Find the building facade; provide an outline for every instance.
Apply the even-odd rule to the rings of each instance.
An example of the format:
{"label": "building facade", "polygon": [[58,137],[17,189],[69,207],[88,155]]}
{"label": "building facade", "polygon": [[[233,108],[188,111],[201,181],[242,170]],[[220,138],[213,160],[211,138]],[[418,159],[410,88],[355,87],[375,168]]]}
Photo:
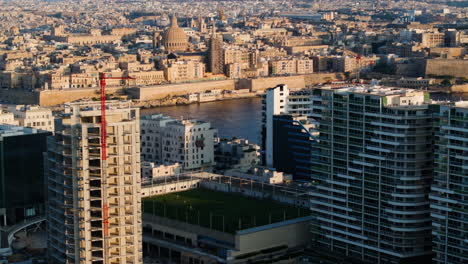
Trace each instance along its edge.
{"label": "building facade", "polygon": [[313,60],[309,59],[299,59],[293,58],[295,59],[276,59],[269,61],[270,74],[275,75],[288,75],[305,74],[309,74],[314,72],[314,64]]}
{"label": "building facade", "polygon": [[170,164],[177,163],[181,164],[183,170],[200,170],[213,167],[215,163],[214,158],[214,142],[217,134],[217,130],[212,128],[210,122],[205,122],[193,120],[178,120],[162,115],[155,115],[151,116],[146,116],[141,119],[142,149],[141,151],[143,160],[160,164]]}
{"label": "building facade", "polygon": [[43,153],[47,150],[46,141],[51,132],[16,126],[6,125],[0,125],[0,175],[1,179],[0,188],[0,222],[2,226],[13,225],[29,218],[44,214],[45,210],[44,161]]}
{"label": "building facade", "polygon": [[142,182],[145,183],[152,182],[150,181],[164,179],[165,177],[169,177],[179,175],[181,172],[181,165],[177,163],[173,164],[156,164],[152,162],[143,162],[141,167],[142,173]]}
{"label": "building facade", "polygon": [[260,164],[260,148],[258,145],[251,143],[247,140],[243,139],[235,139],[231,140],[220,140],[215,146],[215,154],[216,168],[217,170],[236,169],[243,171],[245,171],[256,165]]}
{"label": "building facade", "polygon": [[431,202],[431,211],[433,230],[433,250],[436,254],[433,261],[438,264],[446,263],[449,264],[459,264],[468,262],[468,246],[467,242],[468,236],[468,146],[468,102],[451,105],[445,105],[437,106],[435,111],[437,115],[438,122],[435,131],[435,163],[434,180],[432,185],[430,198]]}
{"label": "building facade", "polygon": [[267,89],[264,98],[264,102],[262,116],[262,147],[264,152],[263,155],[263,162],[266,166],[271,167],[273,166],[273,116],[287,113],[286,106],[287,108],[287,99],[289,95],[289,90],[287,85],[279,85],[273,88]]}
{"label": "building facade", "polygon": [[16,121],[17,120],[20,126],[36,128],[37,129],[44,130],[52,132],[54,131],[54,117],[51,109],[43,108],[36,106],[15,106],[15,105],[8,108],[14,115]]}
{"label": "building facade", "polygon": [[171,60],[165,65],[163,69],[165,77],[168,82],[180,82],[201,79],[205,76],[205,64],[201,62],[194,60]]}
{"label": "building facade", "polygon": [[398,263],[425,260],[431,257],[431,224],[428,195],[432,178],[432,117],[428,105],[428,94],[411,90],[376,87],[353,87],[334,90],[322,89],[322,119],[320,123],[319,149],[312,158],[311,175],[315,188],[311,193],[311,209],[318,221],[314,222],[312,230],[319,246],[360,261],[374,263]]}
{"label": "building facade", "polygon": [[[310,181],[310,167],[313,163],[311,161],[311,154],[316,147],[316,144],[318,133],[316,128],[317,124],[306,116],[297,114],[284,114],[282,115],[275,115],[273,118],[273,144],[272,148],[273,160],[273,167],[279,171],[294,175],[294,180],[301,180]],[[284,153],[288,153],[288,155],[284,155]]]}
{"label": "building facade", "polygon": [[317,246],[361,262],[388,263],[401,263],[415,261],[431,261],[431,221],[429,203],[430,184],[433,176],[433,156],[432,143],[433,115],[429,105],[429,94],[419,91],[386,87],[354,86],[345,88],[324,88],[287,94],[278,87],[267,91],[264,109],[264,142],[267,165],[298,176],[312,184],[310,195],[311,211],[316,217],[311,229]]}
{"label": "building facade", "polygon": [[213,30],[211,38],[209,42],[209,62],[210,70],[212,74],[223,74],[224,72],[224,59],[223,54],[224,56],[223,47],[223,38],[217,35],[215,29],[216,31],[215,26],[213,26]]}
{"label": "building facade", "polygon": [[[107,102],[107,147],[103,149],[100,140],[102,131],[100,127],[101,117],[100,103],[85,102],[66,105],[62,117],[56,127],[54,136],[50,138],[47,155],[48,199],[47,213],[48,233],[48,249],[49,263],[116,263],[142,263],[142,237],[141,214],[140,138],[139,109],[131,107],[129,102]],[[102,153],[105,149],[107,161],[102,160]]]}

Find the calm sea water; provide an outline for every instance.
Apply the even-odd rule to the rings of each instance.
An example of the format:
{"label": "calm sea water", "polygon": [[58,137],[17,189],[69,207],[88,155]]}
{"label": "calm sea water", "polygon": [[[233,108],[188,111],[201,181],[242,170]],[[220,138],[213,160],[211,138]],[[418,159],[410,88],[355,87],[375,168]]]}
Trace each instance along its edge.
{"label": "calm sea water", "polygon": [[[218,129],[218,133],[221,138],[233,138],[231,137],[245,138],[252,142],[259,144],[261,143],[261,98],[250,98],[244,99],[211,102],[199,104],[162,107],[142,110],[142,115],[154,114],[161,113],[176,118],[192,118],[211,122],[212,126]],[[438,100],[447,100],[451,99],[458,100],[468,100],[468,94],[455,94],[435,93],[430,96]]]}
{"label": "calm sea water", "polygon": [[252,98],[231,100],[210,102],[199,104],[195,104],[175,106],[161,107],[149,109],[143,109],[141,112],[142,115],[155,114],[161,113],[176,118],[192,118],[205,121],[210,122],[214,128],[218,129],[218,135],[222,138],[231,138],[233,137],[244,138],[254,143],[261,144],[261,115],[262,109],[261,98]]}

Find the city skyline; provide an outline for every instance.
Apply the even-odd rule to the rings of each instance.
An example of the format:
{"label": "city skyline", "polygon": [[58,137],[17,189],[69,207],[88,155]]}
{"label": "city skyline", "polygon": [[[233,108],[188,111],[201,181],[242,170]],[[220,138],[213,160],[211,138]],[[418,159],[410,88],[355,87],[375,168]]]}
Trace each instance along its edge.
{"label": "city skyline", "polygon": [[462,0],[433,1],[265,0],[212,1],[74,0],[0,0],[0,237],[0,263],[138,264],[285,263],[465,264],[468,260],[468,3]]}

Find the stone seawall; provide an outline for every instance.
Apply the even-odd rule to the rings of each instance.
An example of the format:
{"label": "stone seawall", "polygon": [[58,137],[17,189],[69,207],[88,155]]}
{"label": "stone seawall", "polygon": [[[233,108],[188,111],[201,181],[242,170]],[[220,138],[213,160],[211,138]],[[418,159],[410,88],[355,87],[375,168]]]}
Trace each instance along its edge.
{"label": "stone seawall", "polygon": [[273,77],[267,78],[249,79],[247,83],[247,87],[238,87],[241,88],[248,89],[251,91],[261,91],[274,87],[279,84],[284,84],[288,85],[288,87],[293,89],[296,88],[303,88],[305,87],[305,83],[304,76],[287,76],[283,77]]}
{"label": "stone seawall", "polygon": [[468,78],[468,60],[444,59],[428,59],[426,63],[426,76],[431,75],[442,76],[446,76],[459,77]]}
{"label": "stone seawall", "polygon": [[[245,89],[253,93],[260,92],[273,87],[279,84],[286,84],[292,89],[300,89],[310,85],[314,85],[335,80],[341,80],[345,77],[340,73],[313,73],[313,74],[293,76],[275,77],[269,77],[252,79],[210,81],[187,83],[136,87],[124,89],[121,87],[109,87],[105,89],[108,95],[119,95],[124,94],[128,95],[130,99],[134,99],[144,101],[158,100],[175,96],[179,96],[194,93],[204,92],[208,90],[238,90]],[[85,99],[91,99],[98,100],[100,97],[99,88],[82,88],[78,89],[51,90],[43,91],[30,91],[6,89],[0,89],[0,101],[5,103],[26,104],[35,104],[43,106],[52,106],[74,101]]]}
{"label": "stone seawall", "polygon": [[468,84],[463,84],[459,85],[452,85],[450,90],[452,91],[450,92],[461,93],[468,93]]}
{"label": "stone seawall", "polygon": [[345,79],[345,77],[343,73],[336,72],[338,73],[315,73],[304,75],[305,84],[308,86],[313,85],[317,85],[321,83],[324,83],[332,81],[341,81]]}
{"label": "stone seawall", "polygon": [[260,78],[254,79],[242,79],[238,81],[237,86],[236,84],[237,89],[248,89],[253,92],[258,91],[262,91],[274,87],[279,84],[286,84],[289,88],[294,89],[304,88],[310,85],[315,85],[336,80],[343,80],[345,76],[341,73],[314,73],[310,74],[293,76],[271,77]]}
{"label": "stone seawall", "polygon": [[0,89],[0,102],[3,103],[24,104],[38,104],[38,93],[33,91],[18,90],[12,89]]}
{"label": "stone seawall", "polygon": [[222,81],[211,81],[191,83],[160,85],[141,87],[129,88],[127,93],[132,99],[147,100],[155,100],[165,98],[165,97],[183,95],[192,93],[203,92],[210,90],[218,89],[225,90],[235,90],[235,80],[224,80]]}
{"label": "stone seawall", "polygon": [[[52,90],[42,91],[38,92],[38,98],[36,104],[43,106],[50,106],[62,104],[67,102],[71,102],[82,99],[94,99],[98,100],[100,97],[100,92],[99,88],[85,88],[83,89],[76,89],[56,90]],[[122,87],[106,87],[106,93],[111,95],[122,91]]]}

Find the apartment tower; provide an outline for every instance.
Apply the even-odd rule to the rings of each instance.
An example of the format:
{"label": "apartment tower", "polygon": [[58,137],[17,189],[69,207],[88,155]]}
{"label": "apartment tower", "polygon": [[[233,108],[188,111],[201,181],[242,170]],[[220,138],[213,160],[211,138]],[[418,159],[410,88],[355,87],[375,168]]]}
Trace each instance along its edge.
{"label": "apartment tower", "polygon": [[430,196],[431,204],[431,211],[433,230],[432,232],[434,245],[433,250],[436,254],[433,263],[442,264],[442,263],[455,264],[468,263],[468,102],[462,102],[449,105],[435,106],[437,115],[438,122],[435,127],[435,174]]}
{"label": "apartment tower", "polygon": [[431,222],[429,200],[429,194],[432,177],[432,115],[429,109],[429,97],[426,92],[386,87],[350,87],[341,89],[321,89],[322,107],[322,118],[319,129],[318,150],[311,153],[311,178],[316,189],[310,192],[311,198],[311,209],[317,220],[313,222],[312,231],[315,235],[317,245],[342,255],[367,263],[412,263],[430,261],[431,255]]}
{"label": "apartment tower", "polygon": [[[365,263],[427,263],[431,262],[456,264],[467,263],[468,205],[468,102],[432,104],[426,92],[408,89],[372,86],[351,86],[346,88],[325,88],[286,93],[278,87],[267,91],[264,109],[264,144],[267,156],[273,167],[293,174],[312,183],[311,200],[311,211],[316,217],[311,229],[316,246],[330,250],[334,253]],[[318,120],[318,135],[306,125],[313,119]]]}
{"label": "apartment tower", "polygon": [[112,264],[133,264],[142,263],[141,199],[140,194],[140,136],[139,109],[131,107],[130,102],[108,102],[106,111],[107,129],[106,163],[101,158],[102,147],[101,140],[101,111],[99,103],[87,102],[67,104],[61,118],[55,126],[55,135],[49,138],[48,145],[46,174],[48,178],[48,203],[47,207],[49,263]]}

